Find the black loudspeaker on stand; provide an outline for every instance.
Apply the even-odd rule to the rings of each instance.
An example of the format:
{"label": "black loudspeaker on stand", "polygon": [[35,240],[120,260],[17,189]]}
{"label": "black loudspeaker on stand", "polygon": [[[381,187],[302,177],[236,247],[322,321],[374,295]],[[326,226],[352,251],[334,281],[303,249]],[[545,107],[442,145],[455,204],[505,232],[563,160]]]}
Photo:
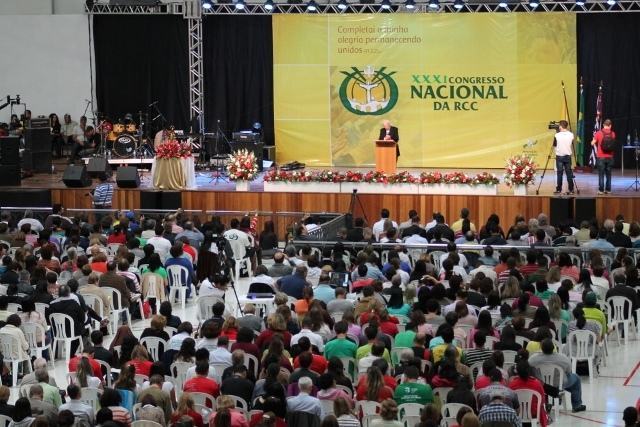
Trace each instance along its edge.
{"label": "black loudspeaker on stand", "polygon": [[87,187],[91,185],[91,181],[87,173],[86,166],[73,165],[69,165],[65,170],[63,176],[63,180],[64,184],[68,187],[78,188],[83,187]]}
{"label": "black loudspeaker on stand", "polygon": [[124,168],[124,166],[117,169],[116,180],[118,187],[123,188],[138,188],[140,184],[140,181],[137,168],[129,166]]}
{"label": "black loudspeaker on stand", "polygon": [[87,166],[87,171],[88,175],[92,178],[97,178],[102,175],[107,175],[111,172],[110,167],[106,158],[104,157],[94,157],[89,159],[89,162]]}

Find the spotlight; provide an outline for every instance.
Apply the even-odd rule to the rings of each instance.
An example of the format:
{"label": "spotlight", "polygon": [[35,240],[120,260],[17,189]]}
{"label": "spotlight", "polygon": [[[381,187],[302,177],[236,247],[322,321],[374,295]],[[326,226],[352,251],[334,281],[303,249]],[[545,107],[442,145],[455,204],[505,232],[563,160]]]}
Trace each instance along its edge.
{"label": "spotlight", "polygon": [[438,9],[439,7],[439,1],[437,0],[429,0],[428,8],[429,7],[431,9]]}
{"label": "spotlight", "polygon": [[464,6],[464,1],[462,0],[455,0],[453,5],[455,9],[459,10],[463,8]]}
{"label": "spotlight", "polygon": [[314,1],[316,0],[310,0],[307,5],[305,9],[309,12],[316,12],[318,8],[317,3]]}
{"label": "spotlight", "polygon": [[498,6],[502,8],[506,8],[507,6],[507,1],[505,0],[500,0],[498,4]]}
{"label": "spotlight", "polygon": [[211,9],[213,5],[212,6],[212,2],[208,0],[203,0],[202,5],[203,8],[206,9]]}
{"label": "spotlight", "polygon": [[272,0],[267,0],[264,5],[265,10],[270,11],[272,11],[274,8],[274,4]]}
{"label": "spotlight", "polygon": [[539,1],[537,0],[529,0],[529,6],[532,8],[537,8],[539,5]]}
{"label": "spotlight", "polygon": [[585,0],[575,0],[575,4],[578,6],[584,6],[585,4]]}
{"label": "spotlight", "polygon": [[607,0],[607,4],[611,6],[614,6],[616,3],[616,1],[614,0]]}
{"label": "spotlight", "polygon": [[238,10],[244,10],[246,5],[245,6],[244,0],[237,0],[236,5],[235,3],[235,8]]}
{"label": "spotlight", "polygon": [[391,6],[390,0],[382,0],[380,8],[384,10],[388,10],[392,7]]}
{"label": "spotlight", "polygon": [[343,11],[347,9],[348,7],[347,1],[345,0],[340,0],[337,5],[338,9],[342,10]]}
{"label": "spotlight", "polygon": [[411,10],[415,9],[415,1],[413,0],[406,0],[405,3],[405,8]]}

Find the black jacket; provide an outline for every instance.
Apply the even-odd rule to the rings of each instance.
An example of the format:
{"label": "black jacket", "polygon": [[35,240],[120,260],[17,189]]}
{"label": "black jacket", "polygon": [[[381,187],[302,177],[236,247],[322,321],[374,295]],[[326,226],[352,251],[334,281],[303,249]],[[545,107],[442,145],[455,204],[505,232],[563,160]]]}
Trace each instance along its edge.
{"label": "black jacket", "polygon": [[[389,135],[394,142],[398,143],[399,141],[399,137],[398,128],[394,126],[391,126],[389,130]],[[387,132],[385,128],[381,128],[380,130],[378,139],[383,140],[387,134]],[[399,146],[400,145],[396,144],[396,156],[398,157],[400,154]]]}
{"label": "black jacket", "polygon": [[71,334],[68,336],[75,336],[80,335],[83,333],[85,321],[85,313],[81,308],[80,304],[70,297],[69,297],[51,303],[46,312],[46,317],[49,321],[49,316],[54,313],[60,313],[68,315],[73,319],[74,325],[74,331],[71,331],[67,324],[67,334]]}

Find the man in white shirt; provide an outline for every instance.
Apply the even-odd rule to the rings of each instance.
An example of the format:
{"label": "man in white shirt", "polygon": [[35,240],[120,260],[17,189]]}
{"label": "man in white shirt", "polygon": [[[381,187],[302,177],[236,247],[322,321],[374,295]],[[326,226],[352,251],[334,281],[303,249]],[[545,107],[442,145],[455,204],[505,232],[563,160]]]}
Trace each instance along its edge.
{"label": "man in white shirt", "polygon": [[230,229],[224,232],[223,237],[227,240],[233,252],[234,258],[239,259],[245,258],[247,254],[247,248],[251,247],[251,242],[249,238],[248,234],[238,229],[239,225],[239,221],[235,218],[231,220]]}
{"label": "man in white shirt", "polygon": [[232,366],[232,356],[227,348],[229,341],[228,336],[219,336],[217,343],[217,348],[209,353],[209,364],[224,364],[228,367]]}
{"label": "man in white shirt", "polygon": [[40,233],[44,228],[42,224],[39,220],[33,218],[33,212],[30,210],[26,210],[24,214],[24,218],[19,221],[16,228],[20,229],[23,224],[27,223],[31,225],[31,230]]}
{"label": "man in white shirt", "polygon": [[572,146],[574,137],[573,133],[567,130],[568,124],[567,120],[561,120],[559,123],[559,131],[555,134],[554,143],[556,159],[557,180],[556,189],[554,194],[560,194],[562,191],[562,181],[563,169],[566,174],[568,183],[568,195],[574,194],[574,186],[573,175],[571,165]]}
{"label": "man in white shirt", "polygon": [[302,337],[307,337],[313,346],[317,347],[318,351],[323,354],[324,348],[324,343],[323,338],[318,334],[311,331],[313,324],[309,316],[305,316],[302,322],[302,327],[299,333],[292,336],[291,341],[291,346],[295,346]]}
{"label": "man in white shirt", "polygon": [[[384,230],[384,225],[385,221],[389,219],[390,213],[388,209],[384,208],[381,211],[381,219],[373,225],[372,230],[373,234],[377,241],[381,240],[380,239],[380,235]],[[395,221],[391,221],[392,225],[397,231],[398,225]]]}
{"label": "man in white shirt", "polygon": [[155,231],[155,236],[147,240],[147,243],[152,245],[156,253],[158,253],[163,263],[165,262],[169,254],[172,245],[170,241],[162,236],[164,232],[164,227],[160,224],[156,224]]}

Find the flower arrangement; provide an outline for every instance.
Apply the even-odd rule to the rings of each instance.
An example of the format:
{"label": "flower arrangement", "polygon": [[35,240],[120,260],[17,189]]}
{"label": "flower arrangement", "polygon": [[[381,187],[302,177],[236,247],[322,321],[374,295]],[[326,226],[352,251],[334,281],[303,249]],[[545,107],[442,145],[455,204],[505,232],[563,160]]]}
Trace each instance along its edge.
{"label": "flower arrangement", "polygon": [[534,183],[537,166],[532,160],[532,159],[525,155],[515,155],[508,159],[506,165],[505,170],[504,181],[508,186],[523,185]]}
{"label": "flower arrangement", "polygon": [[161,144],[155,149],[156,153],[156,158],[163,159],[171,159],[184,158],[191,157],[192,153],[190,144],[187,142],[181,143],[176,140],[170,140]]}
{"label": "flower arrangement", "polygon": [[256,178],[258,171],[257,161],[254,153],[249,151],[246,149],[241,149],[229,155],[229,158],[226,163],[226,167],[229,179],[234,181],[237,180],[243,180],[250,181]]}
{"label": "flower arrangement", "polygon": [[419,183],[422,184],[436,184],[443,183],[444,181],[444,177],[442,173],[440,172],[424,172],[420,174],[419,179]]}
{"label": "flower arrangement", "polygon": [[499,182],[499,178],[494,174],[486,172],[482,172],[473,177],[471,184],[474,185],[497,185]]}
{"label": "flower arrangement", "polygon": [[466,174],[461,172],[449,172],[444,175],[444,182],[450,184],[471,184],[473,179]]}

